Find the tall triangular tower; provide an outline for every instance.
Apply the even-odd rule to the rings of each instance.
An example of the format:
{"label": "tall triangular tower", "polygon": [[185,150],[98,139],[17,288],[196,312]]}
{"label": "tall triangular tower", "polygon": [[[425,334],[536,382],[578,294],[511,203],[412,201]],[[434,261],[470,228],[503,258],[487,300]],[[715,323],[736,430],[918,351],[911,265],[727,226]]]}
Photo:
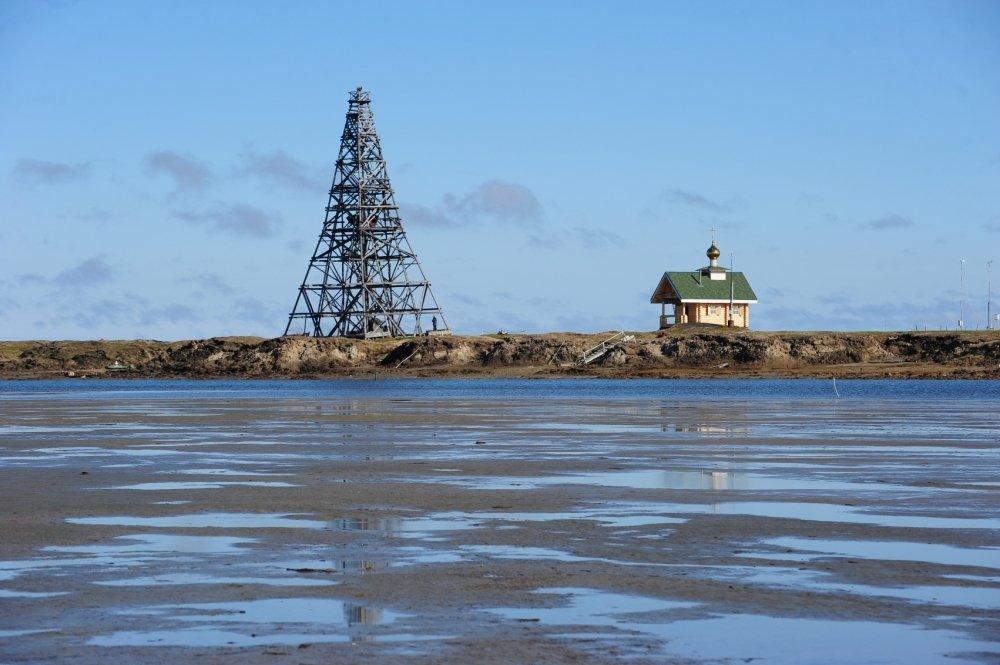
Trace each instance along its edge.
{"label": "tall triangular tower", "polygon": [[451,333],[427,279],[405,235],[386,168],[370,105],[370,95],[359,86],[350,96],[349,106],[322,230],[284,334],[370,338]]}

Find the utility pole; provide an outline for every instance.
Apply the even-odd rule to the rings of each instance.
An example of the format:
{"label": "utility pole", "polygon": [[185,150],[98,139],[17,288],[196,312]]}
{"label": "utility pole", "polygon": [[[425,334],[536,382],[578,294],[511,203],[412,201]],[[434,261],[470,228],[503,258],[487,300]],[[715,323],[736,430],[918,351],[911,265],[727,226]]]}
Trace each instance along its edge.
{"label": "utility pole", "polygon": [[987,316],[986,325],[987,329],[991,329],[991,265],[993,261],[992,259],[987,261],[988,284],[987,293]]}
{"label": "utility pole", "polygon": [[733,254],[731,251],[730,270],[729,276],[730,286],[730,299],[728,311],[727,325],[732,328],[735,324],[734,299],[734,276],[733,267],[734,263]]}
{"label": "utility pole", "polygon": [[965,259],[961,259],[960,286],[960,318],[958,322],[960,331],[964,329],[964,267]]}

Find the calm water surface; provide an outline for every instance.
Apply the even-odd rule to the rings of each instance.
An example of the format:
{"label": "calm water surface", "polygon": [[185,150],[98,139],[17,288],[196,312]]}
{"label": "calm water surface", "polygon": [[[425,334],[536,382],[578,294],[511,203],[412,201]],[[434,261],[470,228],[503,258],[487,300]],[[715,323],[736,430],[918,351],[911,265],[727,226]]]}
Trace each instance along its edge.
{"label": "calm water surface", "polygon": [[[536,627],[550,639],[587,639],[594,643],[660,640],[661,654],[707,663],[749,662],[800,665],[807,653],[839,653],[839,663],[991,662],[999,641],[991,636],[1000,607],[1000,513],[995,509],[1000,461],[1000,381],[808,380],[389,379],[370,377],[332,380],[102,380],[0,381],[0,474],[99,471],[85,476],[86,493],[131,494],[136,509],[80,516],[68,505],[65,525],[107,534],[83,545],[44,544],[33,558],[5,556],[0,542],[0,599],[16,611],[0,615],[0,659],[13,640],[62,641],[68,648],[142,646],[219,647],[369,641],[412,644],[478,631],[476,622],[457,612],[442,632],[420,630],[419,617],[387,607],[356,605],[345,596],[316,597],[296,589],[328,588],[391,568],[480,565],[487,572],[515,561],[613,566],[617,574],[683,576],[779,597],[774,614],[714,603],[585,587],[541,588],[532,593],[545,603],[479,608],[489,619]],[[298,483],[399,481],[448,489],[478,508],[420,512],[407,505],[371,508],[352,516],[282,500],[283,508],[257,513],[223,497],[252,488],[261,497],[300,497]],[[208,600],[186,603],[146,600],[94,627],[86,646],[55,628],[19,618],[49,596],[73,596],[73,571],[96,567],[88,599],[109,589],[190,587]],[[572,506],[531,511],[530,495],[571,485]],[[800,616],[799,599],[819,595],[846,608],[840,617]],[[688,548],[682,527],[714,524],[723,547]],[[231,601],[226,593],[233,584],[288,589],[288,597]],[[894,610],[888,620],[849,610],[856,604]],[[503,501],[469,496],[470,492],[505,492]],[[959,613],[968,623],[945,621]],[[314,467],[331,474],[316,480]],[[747,521],[763,530],[740,530]]]}
{"label": "calm water surface", "polygon": [[0,399],[35,398],[51,395],[61,398],[113,397],[125,399],[162,398],[192,399],[201,397],[254,398],[378,398],[514,400],[531,399],[597,399],[744,400],[777,399],[982,400],[1000,401],[1000,381],[970,380],[900,380],[750,379],[605,380],[596,379],[390,379],[367,377],[355,379],[305,380],[261,380],[69,379],[30,381],[0,381]]}

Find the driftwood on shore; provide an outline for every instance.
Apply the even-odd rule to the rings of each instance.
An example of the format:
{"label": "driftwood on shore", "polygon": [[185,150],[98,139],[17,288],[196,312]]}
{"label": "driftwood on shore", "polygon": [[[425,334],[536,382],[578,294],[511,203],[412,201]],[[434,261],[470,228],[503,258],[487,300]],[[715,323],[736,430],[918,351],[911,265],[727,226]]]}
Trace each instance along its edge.
{"label": "driftwood on shore", "polygon": [[[0,342],[0,378],[52,378],[60,376],[183,377],[195,378],[348,376],[366,374],[428,376],[569,376],[654,377],[725,376],[989,378],[1000,379],[1000,331],[884,333],[760,332],[719,329],[678,329],[657,333],[631,333],[594,361],[582,365],[581,358],[610,334],[560,333],[405,338],[362,341],[346,338],[281,337],[277,338],[226,337],[174,342],[147,341],[46,341]],[[127,371],[109,369],[125,366]]]}

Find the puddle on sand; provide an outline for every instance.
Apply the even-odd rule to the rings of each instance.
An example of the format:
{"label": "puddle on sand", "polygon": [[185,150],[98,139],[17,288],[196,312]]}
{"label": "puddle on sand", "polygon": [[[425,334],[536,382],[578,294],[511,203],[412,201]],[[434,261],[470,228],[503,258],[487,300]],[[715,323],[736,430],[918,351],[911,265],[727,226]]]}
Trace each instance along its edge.
{"label": "puddle on sand", "polygon": [[646,513],[633,513],[625,511],[613,511],[537,512],[492,512],[470,513],[445,513],[437,515],[441,517],[452,515],[474,520],[481,522],[491,520],[514,522],[520,521],[529,522],[549,522],[567,520],[588,520],[600,522],[603,526],[621,528],[685,523],[688,519],[677,517]]}
{"label": "puddle on sand", "polygon": [[93,646],[126,647],[193,647],[214,648],[262,646],[266,645],[294,647],[303,645],[323,643],[371,643],[382,644],[402,642],[406,643],[444,639],[450,636],[440,636],[409,634],[337,634],[326,632],[307,633],[282,631],[278,633],[265,634],[259,631],[249,634],[220,630],[195,628],[183,630],[151,631],[124,631],[92,638],[86,643]]}
{"label": "puddle on sand", "polygon": [[124,448],[108,449],[99,447],[85,446],[68,446],[64,447],[41,448],[26,450],[17,455],[0,458],[5,465],[14,466],[29,465],[33,467],[40,467],[63,466],[65,462],[72,460],[99,458],[111,458],[121,456],[132,458],[145,458],[178,455],[177,451],[157,449],[139,450],[132,448]]}
{"label": "puddle on sand", "polygon": [[992,610],[1000,608],[1000,588],[995,587],[953,586],[875,586],[827,581],[836,578],[828,572],[791,568],[740,566],[730,566],[722,567],[706,566],[697,573],[713,580],[733,580],[745,585],[807,590],[812,593],[826,592],[873,598],[894,598],[926,604],[945,605]]}
{"label": "puddle on sand", "polygon": [[942,575],[941,577],[945,579],[949,579],[978,582],[983,582],[993,584],[1000,584],[1000,576],[971,575],[959,574],[953,575]]}
{"label": "puddle on sand", "polygon": [[994,587],[988,588],[966,587],[932,586],[913,586],[897,588],[869,587],[870,592],[864,595],[896,597],[927,604],[942,605],[990,610],[1000,610],[1000,588]]}
{"label": "puddle on sand", "polygon": [[615,504],[617,512],[627,512],[633,505],[635,510],[654,511],[670,514],[707,514],[740,515],[825,522],[838,522],[909,528],[945,528],[1000,529],[1000,518],[970,518],[915,515],[892,515],[863,511],[853,507],[837,504],[806,502],[749,502],[734,501],[711,504],[688,503],[625,503]]}
{"label": "puddle on sand", "polygon": [[561,550],[536,547],[493,545],[471,545],[460,547],[461,551],[490,557],[496,559],[537,560],[551,559],[565,562],[570,561],[589,561],[595,559],[591,557],[578,557]]}
{"label": "puddle on sand", "polygon": [[183,475],[200,475],[223,476],[280,476],[289,474],[283,474],[271,472],[250,471],[246,470],[218,468],[198,468],[194,469],[187,469],[161,473],[175,473]]}
{"label": "puddle on sand", "polygon": [[202,513],[185,515],[157,517],[116,516],[77,518],[67,518],[68,522],[76,524],[114,526],[137,526],[191,528],[297,528],[320,529],[327,526],[327,522],[295,518],[290,514],[220,513]]}
{"label": "puddle on sand", "polygon": [[465,560],[461,555],[453,551],[435,551],[417,547],[402,547],[397,550],[404,555],[407,563],[420,564],[425,564],[455,563]]}
{"label": "puddle on sand", "polygon": [[[355,626],[371,626],[390,623],[404,615],[334,599],[289,598],[253,600],[228,603],[212,603],[154,606],[126,612],[130,616],[145,615],[174,624],[169,629],[158,631],[125,631],[93,637],[88,643],[97,646],[199,646],[204,647],[247,646],[271,644],[294,645],[305,643],[353,641],[356,637],[345,630]],[[234,625],[243,625],[244,633],[232,629]],[[378,635],[366,635],[370,640],[379,641]]]}
{"label": "puddle on sand", "polygon": [[363,574],[398,566],[403,564],[399,562],[392,562],[385,560],[363,559],[314,559],[310,560],[291,560],[271,565],[277,565],[282,571],[290,571],[301,574],[335,575],[342,572]]}
{"label": "puddle on sand", "polygon": [[[995,644],[969,638],[955,631],[926,629],[906,624],[785,618],[743,614],[719,616],[706,619],[678,619],[664,621],[662,616],[651,622],[636,621],[631,614],[697,607],[697,604],[606,592],[590,589],[542,589],[538,592],[568,595],[567,605],[553,608],[501,608],[489,610],[513,621],[531,621],[543,625],[587,628],[589,639],[608,639],[631,636],[635,632],[654,636],[664,642],[660,650],[671,657],[724,663],[760,661],[773,665],[827,665],[831,663],[941,663],[982,662],[978,659],[962,660],[961,652],[995,652]],[[553,637],[574,640],[580,639],[581,633],[575,631],[561,634],[549,633]]]}
{"label": "puddle on sand", "polygon": [[562,420],[558,422],[545,422],[541,421],[531,422],[522,422],[518,424],[518,429],[541,430],[547,430],[559,432],[577,432],[607,434],[638,434],[660,432],[662,427],[658,424],[573,422]]}
{"label": "puddle on sand", "polygon": [[893,541],[864,541],[830,540],[788,537],[759,541],[758,544],[797,550],[793,552],[774,553],[770,552],[748,553],[741,556],[790,560],[810,560],[832,556],[852,558],[926,562],[954,566],[975,566],[1000,569],[1000,548],[964,548],[943,544]]}
{"label": "puddle on sand", "polygon": [[259,645],[272,645],[293,646],[302,644],[347,642],[353,641],[350,635],[344,634],[283,632],[275,634],[263,634],[258,632],[247,634],[228,631],[207,629],[173,629],[164,631],[123,631],[91,638],[87,645],[110,647],[138,647],[147,646],[220,648],[225,647],[247,647]]}
{"label": "puddle on sand", "polygon": [[632,471],[612,471],[539,477],[459,478],[438,479],[434,482],[443,482],[481,489],[533,489],[545,486],[573,484],[642,489],[662,489],[764,491],[824,491],[828,492],[861,491],[913,490],[905,486],[882,483],[865,483],[846,481],[794,478],[731,471],[657,470],[636,470]]}
{"label": "puddle on sand", "polygon": [[335,529],[349,531],[379,531],[403,538],[419,538],[425,540],[434,540],[436,535],[443,532],[467,530],[477,528],[506,528],[490,523],[497,522],[579,520],[594,520],[605,526],[622,528],[663,524],[674,524],[686,522],[685,518],[655,514],[631,514],[626,511],[596,511],[592,512],[515,512],[489,512],[475,513],[453,512],[436,513],[429,517],[419,518],[350,518],[339,520],[333,523]]}
{"label": "puddle on sand", "polygon": [[313,598],[281,598],[243,601],[227,603],[209,603],[176,605],[147,608],[149,614],[169,616],[173,620],[184,622],[194,622],[203,625],[217,622],[262,624],[275,623],[286,625],[293,624],[328,624],[342,622],[348,625],[372,625],[390,622],[403,615],[335,599]]}
{"label": "puddle on sand", "polygon": [[471,529],[478,526],[473,518],[461,513],[442,513],[430,518],[346,518],[334,521],[329,524],[334,530],[347,531],[377,531],[404,538],[418,538],[426,540],[433,540],[433,535],[439,532],[445,532]]}
{"label": "puddle on sand", "polygon": [[43,633],[59,632],[59,629],[31,629],[29,630],[0,630],[0,639],[28,636]]}
{"label": "puddle on sand", "polygon": [[78,557],[61,557],[0,561],[0,581],[8,581],[29,573],[41,571],[50,576],[69,574],[68,569],[79,567],[97,567],[108,571],[110,566],[117,567],[144,567],[151,559],[167,555],[219,555],[239,553],[244,545],[256,543],[256,539],[216,536],[194,536],[167,534],[142,534],[116,537],[111,543],[93,545],[59,546],[47,546],[40,549],[45,552],[85,555]]}
{"label": "puddle on sand", "polygon": [[200,482],[195,481],[191,482],[152,482],[129,485],[108,487],[103,489],[121,490],[160,491],[220,489],[229,486],[266,487],[295,487],[299,485],[278,481],[234,481]]}
{"label": "puddle on sand", "polygon": [[126,587],[131,586],[140,586],[145,587],[162,586],[197,585],[205,584],[287,586],[332,586],[338,582],[305,577],[286,577],[274,578],[246,577],[217,577],[192,573],[177,573],[135,578],[93,582],[98,585]]}
{"label": "puddle on sand", "polygon": [[[696,607],[697,603],[657,599],[648,597],[616,593],[586,588],[546,588],[535,591],[540,594],[564,596],[567,601],[564,605],[556,607],[508,608],[500,608],[488,610],[515,621],[536,621],[542,624],[553,625],[589,626],[606,626],[631,630],[633,625],[623,621],[622,616],[633,614]],[[642,626],[647,624],[634,624]]]}
{"label": "puddle on sand", "polygon": [[[972,639],[952,630],[931,630],[906,624],[769,617],[756,615],[737,614],[697,620],[682,620],[647,628],[644,632],[652,632],[667,642],[663,650],[671,656],[725,662],[763,662],[769,665],[827,665],[832,662],[889,664],[893,663],[950,664],[967,662],[982,663],[982,658],[962,658],[960,653],[981,652],[995,653],[996,644]],[[633,623],[632,628],[644,630]]]}
{"label": "puddle on sand", "polygon": [[257,542],[255,539],[218,536],[193,536],[169,534],[143,534],[116,537],[116,541],[130,542],[130,544],[112,545],[48,546],[41,551],[83,553],[101,556],[117,555],[123,553],[133,554],[138,553],[224,554],[239,552],[240,546]]}
{"label": "puddle on sand", "polygon": [[[47,558],[27,560],[14,560],[0,561],[0,581],[10,581],[22,575],[40,571],[53,576],[58,574],[59,569],[77,566],[98,566],[118,563],[118,561],[102,558],[85,557],[81,558]],[[129,562],[137,566],[142,562],[137,558]],[[13,591],[7,593],[19,593]]]}
{"label": "puddle on sand", "polygon": [[2,589],[0,589],[0,599],[5,598],[47,598],[64,595],[68,595],[69,592],[25,592]]}

